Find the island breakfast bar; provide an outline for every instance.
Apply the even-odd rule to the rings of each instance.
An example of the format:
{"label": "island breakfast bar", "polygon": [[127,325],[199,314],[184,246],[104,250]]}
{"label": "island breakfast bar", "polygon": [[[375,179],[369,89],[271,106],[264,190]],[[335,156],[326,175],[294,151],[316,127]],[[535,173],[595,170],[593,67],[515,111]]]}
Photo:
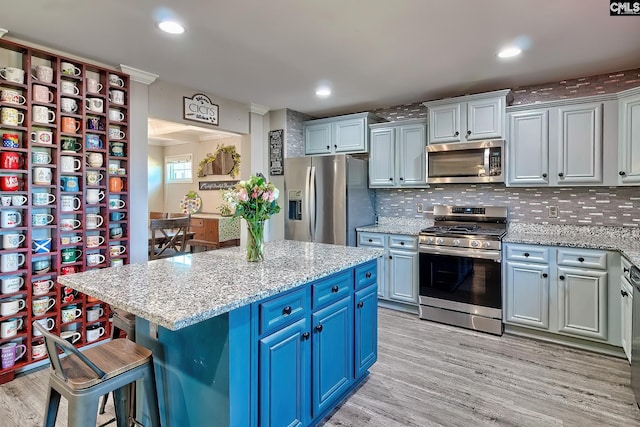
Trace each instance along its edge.
{"label": "island breakfast bar", "polygon": [[[162,426],[302,426],[315,424],[345,398],[366,376],[369,368],[377,359],[377,260],[382,252],[377,250],[293,241],[276,241],[265,243],[265,261],[256,263],[246,262],[244,248],[237,247],[103,269],[98,269],[59,277],[59,282],[136,315],[136,341],[153,351],[154,364]],[[143,414],[141,422],[149,424]]]}

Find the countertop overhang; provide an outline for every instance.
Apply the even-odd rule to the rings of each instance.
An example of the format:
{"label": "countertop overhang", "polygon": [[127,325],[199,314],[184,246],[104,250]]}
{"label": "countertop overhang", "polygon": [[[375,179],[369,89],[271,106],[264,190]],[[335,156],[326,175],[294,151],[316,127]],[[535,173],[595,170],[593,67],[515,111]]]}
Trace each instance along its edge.
{"label": "countertop overhang", "polygon": [[381,250],[282,240],[265,243],[265,260],[261,262],[246,262],[244,246],[178,256],[171,258],[94,270],[57,277],[59,283],[99,299],[115,307],[127,310],[135,315],[171,330],[176,330],[186,327],[317,279],[376,258],[382,254]]}

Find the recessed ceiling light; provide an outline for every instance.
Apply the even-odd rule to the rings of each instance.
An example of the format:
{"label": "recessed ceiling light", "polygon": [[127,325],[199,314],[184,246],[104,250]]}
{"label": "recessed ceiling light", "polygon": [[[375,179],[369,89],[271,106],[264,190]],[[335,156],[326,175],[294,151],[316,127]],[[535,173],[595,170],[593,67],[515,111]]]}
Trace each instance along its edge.
{"label": "recessed ceiling light", "polygon": [[509,58],[517,56],[522,52],[520,48],[514,47],[510,47],[502,50],[498,53],[498,57],[503,58]]}
{"label": "recessed ceiling light", "polygon": [[168,21],[163,21],[158,24],[158,27],[163,31],[172,34],[180,34],[184,33],[185,29],[178,22],[174,21],[166,20]]}
{"label": "recessed ceiling light", "polygon": [[331,89],[327,87],[319,87],[315,92],[317,96],[322,97],[327,97],[331,95]]}

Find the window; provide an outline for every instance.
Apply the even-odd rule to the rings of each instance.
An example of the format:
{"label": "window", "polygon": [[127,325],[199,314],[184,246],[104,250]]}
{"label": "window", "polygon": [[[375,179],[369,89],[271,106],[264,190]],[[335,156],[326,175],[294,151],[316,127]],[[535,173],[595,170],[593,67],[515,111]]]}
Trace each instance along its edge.
{"label": "window", "polygon": [[183,154],[185,155],[167,156],[165,157],[165,161],[166,183],[193,183],[192,174],[192,154]]}

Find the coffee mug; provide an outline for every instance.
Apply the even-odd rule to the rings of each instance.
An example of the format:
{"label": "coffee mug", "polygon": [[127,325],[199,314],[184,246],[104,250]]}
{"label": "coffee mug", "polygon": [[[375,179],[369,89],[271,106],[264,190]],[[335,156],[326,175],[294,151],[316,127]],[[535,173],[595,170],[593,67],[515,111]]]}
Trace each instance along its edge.
{"label": "coffee mug", "polygon": [[96,79],[92,78],[88,78],[86,79],[87,91],[90,93],[100,93],[103,87],[103,85],[99,83]]}
{"label": "coffee mug", "polygon": [[124,91],[118,90],[110,90],[109,93],[109,101],[113,103],[114,104],[120,105],[124,105],[125,101],[125,95]]}
{"label": "coffee mug", "polygon": [[51,185],[53,176],[51,168],[45,167],[33,167],[33,184],[38,185]]}
{"label": "coffee mug", "polygon": [[22,266],[23,266],[26,259],[25,255],[22,253],[9,253],[7,254],[2,254],[0,257],[0,272],[9,272],[18,270]]}
{"label": "coffee mug", "polygon": [[55,306],[56,301],[54,298],[46,297],[41,297],[39,298],[34,298],[32,301],[32,311],[34,316],[40,316],[44,314]]}
{"label": "coffee mug", "polygon": [[0,109],[0,122],[2,125],[17,126],[21,125],[24,121],[24,114],[18,111],[17,109],[8,107],[4,107]]}
{"label": "coffee mug", "polygon": [[0,90],[0,101],[6,103],[22,105],[26,103],[26,98],[22,95],[20,91],[11,89],[4,88]]}
{"label": "coffee mug", "polygon": [[[125,155],[124,150],[124,143],[122,142],[110,142],[110,147],[111,155],[121,157]],[[117,173],[117,168],[116,171]]]}
{"label": "coffee mug", "polygon": [[32,226],[43,226],[47,225],[52,224],[55,218],[53,215],[45,213],[32,213]]}
{"label": "coffee mug", "polygon": [[51,238],[48,238],[44,239],[32,239],[32,252],[35,253],[46,253],[50,252],[51,248],[51,243],[52,239]]}
{"label": "coffee mug", "polygon": [[3,133],[3,147],[8,148],[19,148],[20,146],[20,142],[19,136],[18,134],[10,133]]}
{"label": "coffee mug", "polygon": [[94,167],[100,167],[103,165],[104,159],[103,161],[103,156],[101,153],[97,153],[93,152],[94,153],[89,153],[87,156],[87,162],[89,166]]}
{"label": "coffee mug", "polygon": [[34,206],[43,206],[48,205],[54,202],[55,202],[56,198],[54,194],[52,194],[44,192],[40,192],[38,193],[33,193],[32,197],[32,201]]}
{"label": "coffee mug", "polygon": [[37,165],[51,164],[52,159],[51,155],[45,151],[32,151],[31,155],[32,159],[32,164]]}
{"label": "coffee mug", "polygon": [[50,260],[45,258],[46,259],[38,259],[32,262],[32,266],[33,274],[43,274],[48,273],[51,267],[51,262]]}
{"label": "coffee mug", "polygon": [[110,256],[114,257],[117,256],[124,254],[126,251],[126,246],[120,245],[113,245],[109,246],[109,252]]}
{"label": "coffee mug", "polygon": [[125,213],[121,212],[113,212],[111,213],[110,214],[110,220],[113,221],[119,221],[124,219],[125,217]]}
{"label": "coffee mug", "polygon": [[0,202],[3,207],[6,207],[11,205],[11,196],[6,196],[2,195],[4,196],[0,196]]}
{"label": "coffee mug", "polygon": [[115,126],[110,126],[108,130],[108,134],[110,139],[121,139],[125,138],[126,134],[119,127]]}
{"label": "coffee mug", "polygon": [[27,197],[22,195],[14,195],[12,196],[11,197],[11,202],[13,206],[20,206],[24,205],[27,201]]}
{"label": "coffee mug", "polygon": [[76,100],[69,98],[61,98],[60,106],[62,111],[68,113],[72,113],[76,112],[78,108]]}
{"label": "coffee mug", "polygon": [[99,117],[87,117],[87,128],[90,130],[98,130],[103,131],[104,129],[104,125],[103,120]]}
{"label": "coffee mug", "polygon": [[15,249],[20,247],[20,246],[26,239],[25,235],[17,233],[2,234],[2,245],[3,249]]}
{"label": "coffee mug", "polygon": [[79,76],[81,73],[81,69],[73,64],[69,62],[61,62],[61,69],[62,73],[67,75],[74,76]]}
{"label": "coffee mug", "polygon": [[81,249],[73,248],[65,248],[61,250],[61,253],[62,263],[67,263],[65,264],[77,262],[82,256],[83,252]]}
{"label": "coffee mug", "polygon": [[52,83],[53,79],[53,68],[47,66],[41,65],[35,66],[35,75],[31,75],[37,80],[46,83]]}
{"label": "coffee mug", "polygon": [[88,170],[86,173],[86,179],[87,185],[99,185],[99,184],[103,177],[103,175],[97,171]]}
{"label": "coffee mug", "polygon": [[96,204],[103,200],[105,196],[105,193],[99,189],[87,189],[86,191],[86,195],[85,199],[88,204]]}
{"label": "coffee mug", "polygon": [[116,259],[111,259],[110,261],[110,265],[111,267],[115,267],[124,265],[124,261],[122,258],[118,258]]}
{"label": "coffee mug", "polygon": [[55,120],[55,112],[49,109],[48,107],[36,105],[37,106],[32,106],[32,118],[33,122],[42,123],[53,123]]}
{"label": "coffee mug", "polygon": [[103,145],[102,146],[102,141],[99,137],[98,135],[91,134],[87,134],[85,139],[86,143],[86,147],[90,149],[102,149]]}
{"label": "coffee mug", "polygon": [[[47,331],[51,331],[55,326],[55,320],[52,318],[42,318],[44,319],[39,319],[34,321],[33,323],[37,322],[44,327]],[[43,335],[35,328],[32,329],[33,333],[32,333],[34,337],[41,336]]]}
{"label": "coffee mug", "polygon": [[64,235],[60,237],[62,245],[75,244],[82,242],[82,236],[77,236],[75,235],[67,236]]}
{"label": "coffee mug", "polygon": [[4,339],[12,337],[18,334],[18,330],[22,328],[23,322],[23,318],[12,318],[0,323],[0,338]]}
{"label": "coffee mug", "polygon": [[109,74],[108,78],[109,80],[110,85],[114,86],[123,87],[124,87],[124,80],[117,75],[115,74]]}
{"label": "coffee mug", "polygon": [[81,221],[78,220],[73,218],[63,218],[61,219],[60,220],[60,226],[61,230],[68,231],[70,231],[78,228],[82,225]]}
{"label": "coffee mug", "polygon": [[14,228],[18,226],[22,223],[22,214],[17,211],[7,210],[3,210],[0,214],[0,226],[3,228]]}
{"label": "coffee mug", "polygon": [[110,198],[109,201],[109,209],[121,209],[125,207],[126,206],[126,202],[123,200],[114,198]]}
{"label": "coffee mug", "polygon": [[103,224],[103,220],[104,221],[102,216],[97,214],[87,214],[86,216],[85,227],[88,229],[94,229],[99,227]]}
{"label": "coffee mug", "polygon": [[103,327],[91,328],[88,327],[86,331],[86,338],[87,342],[92,342],[98,339],[105,334],[105,330]]}
{"label": "coffee mug", "polygon": [[51,131],[39,130],[30,133],[30,138],[31,142],[35,143],[44,144],[52,144],[53,140],[53,134]]}
{"label": "coffee mug", "polygon": [[123,236],[123,228],[121,227],[113,227],[109,229],[110,235],[110,237],[113,238],[119,238]]}
{"label": "coffee mug", "polygon": [[62,151],[65,152],[77,152],[82,149],[82,147],[81,143],[76,140],[75,138],[71,137],[62,137],[61,139],[61,143]]}
{"label": "coffee mug", "polygon": [[61,211],[66,212],[72,212],[77,210],[81,208],[82,203],[80,198],[73,196],[65,195],[61,195],[60,199],[61,203]]}
{"label": "coffee mug", "polygon": [[109,180],[109,190],[112,192],[118,192],[123,191],[124,187],[124,184],[122,179],[118,177],[110,177]]}
{"label": "coffee mug", "polygon": [[90,307],[86,309],[86,320],[89,322],[96,321],[101,317],[104,315],[104,311],[102,307],[98,305]]}
{"label": "coffee mug", "polygon": [[24,284],[24,278],[20,276],[4,276],[1,280],[0,291],[2,294],[6,294],[18,292]]}
{"label": "coffee mug", "polygon": [[61,309],[61,315],[62,323],[65,323],[70,322],[74,320],[82,315],[82,310],[78,308],[74,305],[70,305]]}
{"label": "coffee mug", "polygon": [[64,331],[60,333],[60,337],[65,340],[72,344],[74,344],[80,340],[81,338],[81,334],[80,332],[72,331]]}
{"label": "coffee mug", "polygon": [[110,121],[122,122],[125,118],[125,115],[121,111],[117,109],[109,108],[108,112],[108,116]]}
{"label": "coffee mug", "polygon": [[19,298],[12,298],[8,299],[0,300],[0,316],[4,317],[5,316],[11,316],[19,312],[24,309],[25,309],[26,305],[26,300]]}
{"label": "coffee mug", "polygon": [[33,96],[33,101],[43,103],[52,103],[54,99],[54,94],[50,91],[48,87],[40,85],[34,84],[32,92]]}
{"label": "coffee mug", "polygon": [[99,235],[89,235],[87,236],[86,237],[86,246],[89,248],[95,248],[100,246],[105,242],[105,238]]}
{"label": "coffee mug", "polygon": [[80,191],[79,190],[79,186],[78,177],[76,176],[63,176],[59,179],[61,179],[61,187],[63,191],[72,192]]}
{"label": "coffee mug", "polygon": [[79,89],[74,82],[65,80],[61,80],[61,91],[63,94],[72,95],[79,95],[80,92]]}
{"label": "coffee mug", "polygon": [[78,133],[78,130],[79,132],[81,126],[81,122],[71,117],[62,117],[61,122],[61,128],[62,132],[69,133]]}
{"label": "coffee mug", "polygon": [[34,296],[43,295],[47,293],[52,289],[55,284],[54,280],[48,279],[43,280],[37,280],[32,283],[32,291]]}
{"label": "coffee mug", "polygon": [[[42,358],[46,356],[47,356],[46,344],[45,344],[43,340],[39,339],[39,340],[32,342],[31,348],[31,352],[32,360],[34,360]],[[33,334],[35,337],[35,328],[34,329],[34,334]]]}
{"label": "coffee mug", "polygon": [[77,158],[70,156],[61,156],[59,165],[62,173],[72,173],[80,170],[82,166],[82,162]]}
{"label": "coffee mug", "polygon": [[24,80],[25,74],[24,70],[14,67],[5,67],[0,70],[0,78],[9,81],[21,84],[24,84]]}
{"label": "coffee mug", "polygon": [[10,151],[4,151],[0,153],[0,169],[19,169],[24,166],[24,162],[23,158],[19,153]]}
{"label": "coffee mug", "polygon": [[102,99],[98,98],[86,98],[85,101],[85,105],[86,109],[90,111],[102,113],[104,110],[104,102]]}
{"label": "coffee mug", "polygon": [[15,342],[9,342],[4,344],[0,345],[0,351],[1,365],[2,369],[6,369],[10,368],[14,366],[16,361],[23,357],[26,352],[26,346],[22,344],[18,344]]}
{"label": "coffee mug", "polygon": [[[61,266],[60,270],[62,275],[72,274],[77,272],[77,270],[76,266]],[[72,301],[75,297],[72,295],[69,299],[69,295],[65,294],[63,296],[63,300],[64,302],[68,302]],[[66,286],[65,289],[67,288]]]}
{"label": "coffee mug", "polygon": [[0,177],[0,189],[4,191],[17,191],[21,189],[24,183],[23,179],[15,175],[4,175]]}
{"label": "coffee mug", "polygon": [[98,265],[104,262],[105,262],[106,259],[104,255],[98,253],[94,253],[92,254],[88,254],[86,257],[86,262],[88,266],[93,266]]}

